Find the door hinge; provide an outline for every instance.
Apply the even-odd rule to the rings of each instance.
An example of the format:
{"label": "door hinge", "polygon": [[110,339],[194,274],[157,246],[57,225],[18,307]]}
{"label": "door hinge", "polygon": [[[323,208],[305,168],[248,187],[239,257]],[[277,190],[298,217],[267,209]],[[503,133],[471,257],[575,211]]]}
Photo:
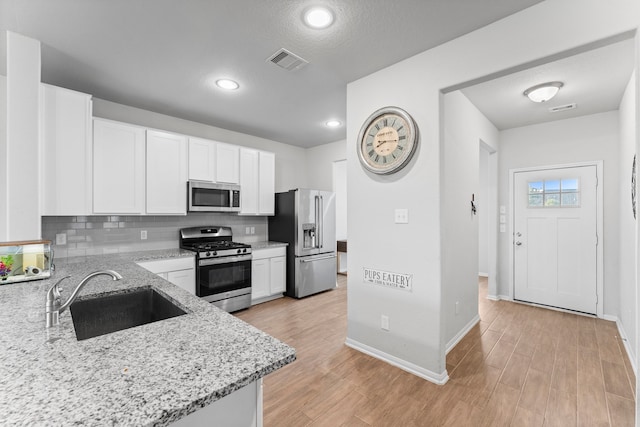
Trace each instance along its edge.
{"label": "door hinge", "polygon": [[597,232],[596,234],[596,246],[600,245],[599,244],[599,236]]}

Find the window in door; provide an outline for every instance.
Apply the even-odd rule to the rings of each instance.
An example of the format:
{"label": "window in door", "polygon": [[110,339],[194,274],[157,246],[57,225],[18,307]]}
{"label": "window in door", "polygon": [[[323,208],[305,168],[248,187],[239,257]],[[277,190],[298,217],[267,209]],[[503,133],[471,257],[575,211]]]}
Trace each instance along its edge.
{"label": "window in door", "polygon": [[578,178],[569,178],[565,179],[553,179],[532,181],[528,182],[528,208],[534,208],[574,207],[580,207],[580,185]]}

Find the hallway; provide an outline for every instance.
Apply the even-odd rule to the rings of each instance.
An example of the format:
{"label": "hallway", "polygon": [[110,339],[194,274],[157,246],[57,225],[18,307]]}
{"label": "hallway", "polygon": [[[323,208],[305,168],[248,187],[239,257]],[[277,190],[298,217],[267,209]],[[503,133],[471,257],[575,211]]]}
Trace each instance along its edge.
{"label": "hallway", "polygon": [[300,300],[285,298],[258,305],[236,315],[297,349],[298,361],[266,377],[264,383],[264,422],[265,426],[488,426],[581,426],[586,425],[633,426],[635,409],[635,379],[613,322],[514,303],[486,300],[487,280],[480,280],[479,312],[481,320],[447,356],[447,368],[450,378],[446,385],[438,386],[345,346],[346,330],[346,277],[338,275],[339,289]]}

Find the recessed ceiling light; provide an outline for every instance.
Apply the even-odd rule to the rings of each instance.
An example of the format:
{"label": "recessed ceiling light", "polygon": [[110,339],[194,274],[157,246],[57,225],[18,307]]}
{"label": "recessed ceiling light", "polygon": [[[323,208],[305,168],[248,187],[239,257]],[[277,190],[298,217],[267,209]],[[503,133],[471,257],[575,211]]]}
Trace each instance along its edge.
{"label": "recessed ceiling light", "polygon": [[223,89],[230,90],[235,90],[239,88],[239,84],[236,82],[232,80],[228,79],[220,79],[216,81],[216,85],[221,88]]}
{"label": "recessed ceiling light", "polygon": [[329,9],[322,7],[314,7],[307,10],[304,15],[304,20],[307,25],[313,28],[317,29],[321,29],[326,28],[332,24],[333,20],[333,15]]}
{"label": "recessed ceiling light", "polygon": [[528,97],[531,101],[539,103],[545,102],[549,100],[555,96],[559,90],[563,86],[563,82],[555,81],[537,85],[529,88],[522,93]]}
{"label": "recessed ceiling light", "polygon": [[336,120],[330,120],[325,123],[325,125],[328,127],[337,127],[341,125],[342,124],[340,121]]}

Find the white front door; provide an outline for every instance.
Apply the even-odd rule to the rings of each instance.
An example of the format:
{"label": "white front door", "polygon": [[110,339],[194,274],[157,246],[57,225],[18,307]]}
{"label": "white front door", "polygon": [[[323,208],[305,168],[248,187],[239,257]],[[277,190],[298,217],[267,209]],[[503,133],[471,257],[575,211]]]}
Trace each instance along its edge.
{"label": "white front door", "polygon": [[597,307],[597,169],[594,164],[567,168],[538,170],[514,173],[514,278],[514,299],[594,314]]}

